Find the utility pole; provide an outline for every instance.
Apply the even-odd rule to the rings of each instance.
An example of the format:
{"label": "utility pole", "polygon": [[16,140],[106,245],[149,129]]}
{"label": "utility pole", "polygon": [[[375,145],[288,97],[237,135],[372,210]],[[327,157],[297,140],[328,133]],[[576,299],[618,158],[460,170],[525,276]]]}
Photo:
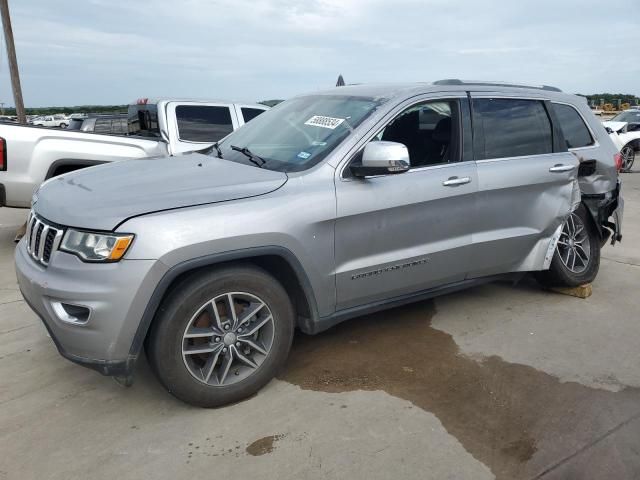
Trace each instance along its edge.
{"label": "utility pole", "polygon": [[7,53],[12,87],[18,123],[26,124],[26,119],[20,81],[16,56],[14,41],[9,12],[8,0],[0,0],[0,13],[2,20]]}

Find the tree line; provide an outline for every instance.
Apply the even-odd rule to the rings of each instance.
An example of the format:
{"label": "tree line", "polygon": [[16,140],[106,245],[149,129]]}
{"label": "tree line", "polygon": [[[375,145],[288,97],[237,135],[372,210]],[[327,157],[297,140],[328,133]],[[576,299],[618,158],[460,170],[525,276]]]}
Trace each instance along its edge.
{"label": "tree line", "polygon": [[[62,114],[69,115],[75,113],[86,113],[109,114],[126,113],[129,105],[77,105],[79,106],[59,107],[47,107],[25,108],[26,115],[49,115]],[[265,100],[257,102],[271,107],[283,101],[279,99],[274,99],[270,100]],[[4,110],[4,115],[11,116],[17,115],[14,107],[6,107]]]}
{"label": "tree line", "polygon": [[594,105],[609,104],[615,105],[619,102],[621,104],[626,103],[630,105],[640,105],[640,100],[637,96],[632,94],[612,93],[601,93],[599,94],[592,94],[588,95],[578,94],[579,95],[587,98],[590,105]]}

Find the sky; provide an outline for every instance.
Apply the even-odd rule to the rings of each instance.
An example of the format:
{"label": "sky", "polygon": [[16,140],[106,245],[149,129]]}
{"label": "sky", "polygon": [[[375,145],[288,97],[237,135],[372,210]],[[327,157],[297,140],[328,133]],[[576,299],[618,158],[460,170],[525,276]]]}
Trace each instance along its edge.
{"label": "sky", "polygon": [[[553,85],[571,93],[640,93],[640,0],[498,0],[133,0],[9,0],[24,98],[26,107],[95,104],[125,104],[140,97],[174,96],[245,101],[285,98],[334,86],[339,73],[347,83],[411,82],[451,78],[493,80]],[[0,101],[13,105],[4,41],[0,45]]]}

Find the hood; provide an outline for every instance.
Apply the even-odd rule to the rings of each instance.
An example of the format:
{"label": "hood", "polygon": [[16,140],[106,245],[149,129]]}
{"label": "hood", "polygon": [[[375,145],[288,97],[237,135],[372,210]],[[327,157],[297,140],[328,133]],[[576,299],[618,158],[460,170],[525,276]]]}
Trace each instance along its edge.
{"label": "hood", "polygon": [[610,128],[613,131],[619,133],[628,125],[628,122],[624,122],[604,121],[606,122],[602,122],[603,126]]}
{"label": "hood", "polygon": [[80,170],[52,178],[43,184],[36,194],[37,198],[33,208],[41,216],[50,221],[61,225],[93,230],[112,230],[126,219],[148,213],[197,205],[229,201],[266,194],[280,188],[288,180],[285,173],[272,171],[194,153],[175,157],[136,159],[115,162]]}

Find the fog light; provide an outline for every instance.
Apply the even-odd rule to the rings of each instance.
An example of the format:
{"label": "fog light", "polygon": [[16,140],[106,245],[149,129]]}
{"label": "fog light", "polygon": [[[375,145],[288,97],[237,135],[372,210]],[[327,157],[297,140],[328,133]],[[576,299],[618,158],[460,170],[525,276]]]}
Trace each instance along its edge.
{"label": "fog light", "polygon": [[54,312],[59,319],[64,322],[76,325],[83,325],[87,323],[91,313],[91,309],[84,306],[54,301],[51,304]]}

